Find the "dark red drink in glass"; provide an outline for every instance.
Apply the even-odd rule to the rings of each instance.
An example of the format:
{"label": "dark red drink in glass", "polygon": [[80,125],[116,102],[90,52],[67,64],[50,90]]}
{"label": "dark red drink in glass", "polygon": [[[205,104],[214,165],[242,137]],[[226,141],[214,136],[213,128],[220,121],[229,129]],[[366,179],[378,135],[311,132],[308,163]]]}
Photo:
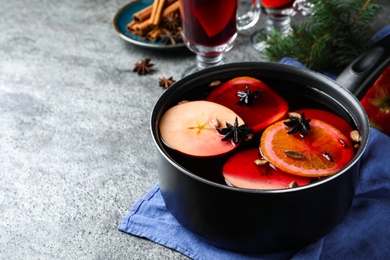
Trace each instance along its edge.
{"label": "dark red drink in glass", "polygon": [[284,8],[291,7],[294,2],[294,0],[262,0],[262,3],[263,7],[273,9]]}
{"label": "dark red drink in glass", "polygon": [[261,8],[260,0],[253,0],[251,7],[245,14],[238,16],[238,4],[239,0],[180,0],[180,6],[182,22],[182,35],[183,41],[188,49],[196,54],[196,65],[192,66],[185,70],[183,77],[206,68],[219,65],[223,63],[223,54],[229,51],[234,45],[238,31],[246,30],[254,26],[257,22],[260,16]]}
{"label": "dark red drink in glass", "polygon": [[236,20],[237,18],[237,10],[238,0],[180,0],[182,20],[183,32],[187,41],[200,45],[207,46],[216,46],[224,44],[230,40],[237,32]]}

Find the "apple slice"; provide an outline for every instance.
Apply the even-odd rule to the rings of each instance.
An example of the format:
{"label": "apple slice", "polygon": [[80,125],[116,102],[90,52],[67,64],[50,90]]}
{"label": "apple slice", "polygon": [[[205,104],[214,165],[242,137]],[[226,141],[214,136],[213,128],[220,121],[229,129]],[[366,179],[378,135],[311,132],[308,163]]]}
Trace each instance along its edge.
{"label": "apple slice", "polygon": [[233,186],[238,188],[267,190],[272,189],[283,189],[291,187],[294,182],[299,186],[308,185],[311,181],[311,179],[297,176],[290,175],[278,170],[276,170],[267,163],[259,165],[254,162],[262,161],[258,148],[252,148],[250,149],[244,150],[230,157],[223,167],[223,175],[226,181]]}
{"label": "apple slice", "polygon": [[172,107],[165,112],[160,121],[159,128],[162,140],[170,148],[191,156],[203,157],[220,155],[231,151],[238,146],[229,140],[225,141],[221,140],[224,136],[220,134],[217,129],[225,128],[227,123],[233,125],[236,119],[239,126],[244,125],[244,121],[234,112],[230,109],[219,104],[202,100],[197,101],[192,101],[184,102]]}
{"label": "apple slice", "polygon": [[[234,78],[217,87],[206,97],[206,100],[218,103],[231,109],[239,115],[246,123],[249,128],[253,129],[254,133],[259,133],[271,124],[284,118],[288,111],[288,104],[286,100],[263,82],[255,78],[245,76]],[[247,100],[244,100],[249,96],[248,95],[252,97]]]}
{"label": "apple slice", "polygon": [[307,109],[302,109],[295,111],[296,113],[300,114],[304,113],[305,117],[309,119],[318,119],[327,123],[331,125],[341,131],[346,137],[350,137],[350,134],[353,129],[349,123],[345,120],[339,116],[331,112],[320,109],[316,109],[306,108]]}
{"label": "apple slice", "polygon": [[365,110],[372,126],[380,130],[386,134],[390,136],[390,65],[387,68],[376,81],[373,85],[367,92],[363,98],[362,97],[361,103]]}

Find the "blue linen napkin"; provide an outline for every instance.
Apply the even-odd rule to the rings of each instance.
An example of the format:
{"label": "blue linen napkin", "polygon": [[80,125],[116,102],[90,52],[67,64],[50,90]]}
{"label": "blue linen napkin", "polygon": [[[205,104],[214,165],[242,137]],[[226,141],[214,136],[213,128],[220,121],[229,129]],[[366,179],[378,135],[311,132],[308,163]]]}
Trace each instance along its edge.
{"label": "blue linen napkin", "polygon": [[145,196],[137,201],[117,228],[123,232],[148,239],[154,242],[177,251],[193,259],[241,259],[245,260],[256,259],[384,259],[390,256],[390,160],[388,160],[390,149],[390,137],[371,127],[371,134],[367,149],[361,159],[361,169],[357,185],[355,198],[351,209],[343,221],[335,230],[316,242],[298,250],[283,252],[252,254],[245,254],[227,251],[213,246],[203,241],[181,226],[165,207],[158,183],[153,187]]}

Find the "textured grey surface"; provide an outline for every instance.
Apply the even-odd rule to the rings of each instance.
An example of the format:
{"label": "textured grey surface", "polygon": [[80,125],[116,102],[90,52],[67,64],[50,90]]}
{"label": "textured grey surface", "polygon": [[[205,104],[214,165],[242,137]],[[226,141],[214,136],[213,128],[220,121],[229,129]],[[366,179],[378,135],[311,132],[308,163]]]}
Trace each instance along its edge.
{"label": "textured grey surface", "polygon": [[[194,62],[194,56],[185,50],[170,52],[143,49],[123,41],[116,33],[112,24],[113,15],[128,1],[87,0],[59,1],[35,0],[0,0],[0,222],[0,259],[186,259],[182,255],[146,240],[119,232],[116,227],[132,205],[157,182],[156,161],[156,151],[149,132],[149,117],[155,101],[164,90],[158,86],[158,78],[170,76],[178,80],[184,69]],[[251,48],[248,42],[250,31],[240,34],[236,46],[225,56],[227,61],[260,61],[258,53]],[[153,75],[139,76],[131,71],[135,62],[147,57],[152,58],[155,70]],[[378,18],[378,29],[389,23],[388,12]],[[384,0],[376,2],[389,3]]]}

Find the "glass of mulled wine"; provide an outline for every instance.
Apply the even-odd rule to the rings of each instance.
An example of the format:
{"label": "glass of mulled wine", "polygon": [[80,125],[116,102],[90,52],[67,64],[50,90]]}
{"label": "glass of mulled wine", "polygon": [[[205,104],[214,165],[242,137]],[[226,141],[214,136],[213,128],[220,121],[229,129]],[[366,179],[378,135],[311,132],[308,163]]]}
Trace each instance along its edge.
{"label": "glass of mulled wine", "polygon": [[223,62],[223,54],[228,51],[233,47],[238,31],[245,30],[254,26],[257,22],[260,16],[261,6],[261,0],[253,0],[250,10],[246,14],[238,16],[238,0],[180,0],[180,8],[182,19],[182,34],[183,40],[186,45],[192,52],[196,53],[196,59],[197,63],[186,70],[183,75],[185,76],[206,68],[222,64]]}
{"label": "glass of mulled wine", "polygon": [[286,36],[290,34],[291,30],[291,17],[300,12],[303,16],[310,15],[313,6],[308,1],[304,0],[262,0],[262,9],[264,14],[266,14],[266,22],[265,27],[254,33],[252,35],[250,40],[253,47],[257,50],[261,52],[268,46],[267,42],[267,38],[271,35],[274,30],[280,32],[282,36]]}

